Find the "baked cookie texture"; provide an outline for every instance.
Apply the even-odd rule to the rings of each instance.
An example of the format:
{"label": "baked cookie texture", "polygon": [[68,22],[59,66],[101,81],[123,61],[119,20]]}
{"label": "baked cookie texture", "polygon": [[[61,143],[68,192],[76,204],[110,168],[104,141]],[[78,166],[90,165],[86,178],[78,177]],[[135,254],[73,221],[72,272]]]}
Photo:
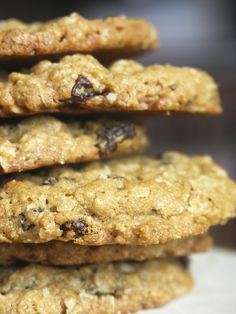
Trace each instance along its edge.
{"label": "baked cookie texture", "polygon": [[106,68],[93,57],[89,55],[75,54],[77,55],[63,57],[57,64],[49,61],[43,61],[34,66],[29,73],[14,72],[9,75],[3,73],[0,80],[0,116],[23,115],[40,112],[64,112],[81,114],[87,112],[122,111],[147,111],[168,112],[173,111],[182,112],[216,114],[222,112],[217,86],[213,79],[205,72],[191,68],[184,67],[180,68],[167,65],[155,65],[144,67],[140,64],[130,60],[120,60],[113,64],[110,68]]}
{"label": "baked cookie texture", "polygon": [[41,266],[33,264],[16,270],[12,270],[12,273],[4,276],[0,283],[0,313],[5,314],[13,313],[16,314],[30,314],[35,313],[42,314],[46,313],[55,314],[66,313],[75,314],[82,314],[86,313],[100,314],[131,313],[146,308],[158,307],[186,293],[191,289],[193,281],[191,276],[179,260],[169,259],[162,260],[153,260],[140,263],[136,262],[125,263],[125,262],[110,264],[97,264],[73,268],[61,268]]}
{"label": "baked cookie texture", "polygon": [[23,171],[51,165],[79,162],[104,158],[136,152],[145,148],[148,144],[148,140],[142,127],[126,121],[101,120],[89,121],[72,121],[67,122],[51,116],[35,116],[24,120],[18,123],[4,125],[0,126],[0,173],[5,173]]}
{"label": "baked cookie texture", "polygon": [[108,17],[104,19],[97,19],[89,20],[73,12],[70,16],[67,16],[43,23],[32,23],[28,24],[18,20],[12,19],[1,21],[0,26],[0,61],[32,57],[43,57],[81,52],[92,53],[113,57],[122,56],[145,51],[156,48],[158,40],[156,31],[151,23],[143,19],[137,18],[128,18],[123,16],[113,17]]}
{"label": "baked cookie texture", "polygon": [[20,243],[12,244],[4,243],[0,243],[0,265],[7,265],[14,264],[20,261],[34,263],[40,263],[50,265],[54,265],[63,266],[93,263],[105,263],[117,261],[125,261],[129,260],[134,261],[142,261],[154,258],[160,258],[174,256],[188,256],[189,254],[203,252],[207,251],[212,243],[212,237],[204,235],[179,240],[171,241],[165,244],[159,245],[138,246],[132,245],[113,245],[91,246],[82,246],[71,242],[52,241],[40,244]]}
{"label": "baked cookie texture", "polygon": [[116,159],[104,162],[94,162],[74,168],[63,166],[36,172],[32,174],[20,174],[3,178],[0,190],[0,242],[29,242],[38,243],[52,240],[71,241],[83,245],[125,244],[141,244],[145,245],[165,243],[169,241],[205,233],[210,226],[224,223],[236,215],[236,185],[222,168],[213,162],[209,156],[200,156],[191,157],[175,152],[170,152],[162,155],[158,158],[144,157],[133,157]]}

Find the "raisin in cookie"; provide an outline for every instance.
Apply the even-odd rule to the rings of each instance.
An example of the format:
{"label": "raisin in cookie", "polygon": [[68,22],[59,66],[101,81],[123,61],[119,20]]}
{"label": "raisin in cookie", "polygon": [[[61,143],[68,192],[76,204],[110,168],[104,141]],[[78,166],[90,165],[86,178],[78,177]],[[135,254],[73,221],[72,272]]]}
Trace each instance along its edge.
{"label": "raisin in cookie", "polygon": [[5,60],[12,61],[21,59],[21,62],[28,61],[29,58],[34,59],[35,57],[42,58],[79,52],[97,54],[100,56],[112,58],[113,60],[118,56],[124,56],[149,50],[155,48],[158,40],[156,32],[153,26],[147,21],[143,19],[127,18],[123,16],[117,17],[108,17],[104,19],[98,19],[88,20],[76,13],[74,13],[68,16],[42,23],[32,23],[28,24],[15,19],[1,21],[0,26],[0,62]]}
{"label": "raisin in cookie", "polygon": [[3,314],[11,313],[20,314],[28,314],[35,313],[42,314],[47,313],[54,314],[67,313],[82,314],[86,313],[101,314],[132,313],[144,308],[151,308],[160,306],[186,293],[191,289],[193,282],[191,275],[183,264],[177,259],[158,259],[145,262],[124,262],[112,264],[95,264],[87,266],[61,268],[41,266],[32,264],[31,265],[14,270],[9,274],[2,277],[0,284],[0,312]]}
{"label": "raisin in cookie", "polygon": [[210,226],[224,223],[236,215],[236,185],[222,168],[213,162],[209,156],[191,157],[175,152],[164,153],[160,158],[140,157],[121,158],[108,161],[92,162],[85,165],[70,167],[63,166],[48,169],[28,174],[9,175],[2,178],[0,193],[0,242],[29,242],[38,243],[52,240],[73,241],[78,244],[87,245],[122,244],[141,244],[146,245],[163,243],[173,240],[205,233]]}
{"label": "raisin in cookie", "polygon": [[106,68],[92,56],[78,54],[71,56],[66,56],[57,63],[52,63],[48,61],[43,61],[39,63],[28,72],[14,72],[9,75],[2,74],[0,82],[0,116],[22,115],[39,112],[65,112],[74,113],[114,111],[146,111],[169,112],[169,111],[216,114],[221,112],[221,106],[217,86],[213,79],[205,72],[191,68],[184,67],[180,68],[167,65],[155,65],[144,67],[133,61],[121,60],[112,65],[110,69]]}
{"label": "raisin in cookie", "polygon": [[109,157],[117,155],[131,153],[142,149],[147,146],[148,141],[144,131],[140,126],[124,121],[100,120],[102,121],[81,121],[65,122],[60,119],[48,116],[36,116],[24,120],[18,123],[0,126],[0,173],[5,173],[21,171],[47,166],[59,164],[72,163]]}
{"label": "raisin in cookie", "polygon": [[91,263],[104,263],[118,261],[132,260],[143,261],[148,259],[173,256],[183,256],[195,253],[207,251],[212,242],[211,237],[203,235],[205,236],[197,236],[179,240],[171,241],[165,244],[144,246],[140,245],[113,245],[91,246],[84,246],[76,244],[70,241],[66,243],[61,241],[51,241],[47,243],[38,244],[20,243],[11,244],[5,243],[0,243],[0,264],[3,265],[15,264],[19,261],[35,263],[40,263],[50,265],[56,265],[60,266],[65,265],[75,265]]}

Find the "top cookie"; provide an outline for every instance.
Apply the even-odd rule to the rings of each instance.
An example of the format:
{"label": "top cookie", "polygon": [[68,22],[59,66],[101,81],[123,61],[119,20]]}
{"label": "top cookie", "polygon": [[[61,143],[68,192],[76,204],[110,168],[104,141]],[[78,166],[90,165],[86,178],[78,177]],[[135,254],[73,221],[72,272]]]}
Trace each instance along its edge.
{"label": "top cookie", "polygon": [[217,165],[208,157],[190,157],[173,152],[164,154],[160,159],[141,157],[122,158],[104,162],[93,162],[87,165],[81,165],[77,168],[61,167],[48,169],[34,174],[23,174],[3,178],[0,190],[0,242],[47,242],[51,240],[72,241],[79,244],[86,245],[121,244],[157,244],[194,235],[205,233],[211,225],[224,223],[236,214],[236,184],[230,180],[225,171]]}
{"label": "top cookie", "polygon": [[124,56],[152,49],[157,46],[157,35],[153,26],[147,21],[143,19],[127,18],[122,16],[118,17],[108,17],[104,19],[98,19],[88,20],[76,13],[74,13],[69,16],[42,23],[35,23],[27,24],[15,19],[9,19],[0,23],[0,61],[33,57],[42,57],[68,54],[79,52],[96,54],[114,59],[117,56]]}
{"label": "top cookie", "polygon": [[89,55],[75,54],[77,55],[63,57],[59,63],[52,63],[48,61],[39,62],[29,73],[12,73],[8,76],[2,76],[0,80],[0,116],[20,115],[41,112],[55,112],[84,113],[85,109],[93,112],[116,111],[178,111],[196,113],[207,113],[216,114],[222,112],[216,82],[205,72],[191,68],[156,65],[145,67],[133,61],[123,60],[117,61],[108,70],[93,57]]}

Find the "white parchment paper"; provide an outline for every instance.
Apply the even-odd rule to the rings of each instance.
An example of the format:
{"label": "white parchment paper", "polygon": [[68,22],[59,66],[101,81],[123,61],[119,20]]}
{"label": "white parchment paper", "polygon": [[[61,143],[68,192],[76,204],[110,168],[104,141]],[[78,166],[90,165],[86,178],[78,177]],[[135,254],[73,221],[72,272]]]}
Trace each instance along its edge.
{"label": "white parchment paper", "polygon": [[173,301],[169,304],[161,308],[139,312],[139,314],[217,314],[236,314],[236,250],[234,251],[219,249],[212,249],[207,253],[195,255],[191,258],[191,268],[195,281],[195,286],[191,293],[179,299]]}

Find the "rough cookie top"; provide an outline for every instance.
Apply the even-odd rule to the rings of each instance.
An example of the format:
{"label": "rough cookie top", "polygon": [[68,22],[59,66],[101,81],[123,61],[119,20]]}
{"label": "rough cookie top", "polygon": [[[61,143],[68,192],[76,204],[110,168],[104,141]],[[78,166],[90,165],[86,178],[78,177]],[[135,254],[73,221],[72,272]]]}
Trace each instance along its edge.
{"label": "rough cookie top", "polygon": [[0,190],[0,242],[46,242],[52,240],[73,241],[78,244],[89,245],[114,244],[157,244],[194,235],[205,233],[210,226],[224,223],[236,214],[236,185],[222,168],[213,162],[210,157],[188,157],[182,154],[174,152],[164,153],[160,158],[140,157],[121,158],[104,162],[95,162],[77,167],[63,167],[52,168],[33,174],[22,174],[3,178]]}
{"label": "rough cookie top", "polygon": [[42,314],[47,313],[54,314],[73,313],[80,314],[84,313],[103,314],[126,313],[135,312],[143,308],[150,308],[159,306],[168,302],[174,298],[184,294],[191,289],[193,282],[190,274],[178,260],[170,259],[161,259],[139,263],[131,262],[133,263],[98,264],[73,268],[57,268],[35,265],[31,265],[17,269],[10,270],[10,274],[6,274],[0,282],[0,310],[1,314],[15,313],[16,314],[30,314],[35,313]]}
{"label": "rough cookie top", "polygon": [[0,243],[0,265],[18,264],[18,262],[37,263],[62,266],[75,265],[93,263],[103,263],[119,261],[125,261],[129,260],[134,261],[142,261],[154,258],[160,258],[174,256],[187,256],[193,253],[206,252],[212,243],[211,237],[204,235],[179,240],[171,241],[165,244],[159,245],[149,245],[145,246],[141,245],[111,245],[91,246],[79,245],[72,242],[52,241],[45,243],[34,244],[26,243],[15,243],[11,244],[7,243]]}
{"label": "rough cookie top", "polygon": [[222,111],[216,83],[208,74],[202,71],[186,67],[175,67],[168,65],[155,65],[144,67],[140,64],[130,60],[119,60],[107,69],[93,57],[89,55],[75,54],[77,55],[63,57],[57,64],[49,61],[43,61],[39,63],[28,72],[12,73],[8,76],[3,74],[0,81],[0,116],[22,115],[39,112],[54,112],[83,113],[87,111],[93,112],[116,111],[162,111],[166,112],[175,111],[198,113],[218,114]]}
{"label": "rough cookie top", "polygon": [[117,155],[126,154],[141,150],[147,146],[148,140],[142,127],[126,121],[103,120],[85,121],[72,120],[66,121],[50,116],[36,116],[9,124],[0,125],[0,173],[18,172],[51,165],[71,163],[111,157]]}
{"label": "rough cookie top", "polygon": [[128,18],[124,16],[112,17],[108,17],[104,19],[97,19],[89,20],[76,13],[72,13],[71,15],[46,22],[27,23],[14,19],[5,20],[0,22],[0,61],[27,57],[27,58],[36,56],[41,57],[66,54],[79,52],[103,55],[110,58],[117,56],[122,57],[134,53],[150,50],[156,48],[158,40],[156,31],[151,23],[141,18]]}

